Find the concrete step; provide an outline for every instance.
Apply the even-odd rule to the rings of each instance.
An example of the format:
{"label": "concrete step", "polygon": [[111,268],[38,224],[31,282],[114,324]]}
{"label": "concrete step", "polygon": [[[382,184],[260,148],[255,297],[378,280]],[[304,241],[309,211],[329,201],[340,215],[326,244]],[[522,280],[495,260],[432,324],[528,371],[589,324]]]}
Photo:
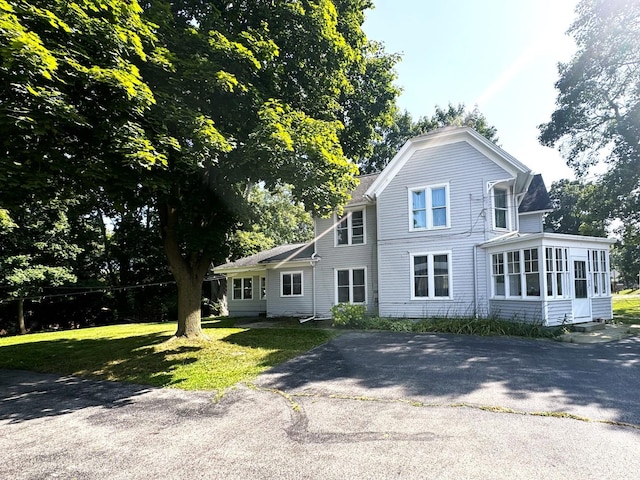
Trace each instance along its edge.
{"label": "concrete step", "polygon": [[588,322],[584,323],[572,325],[575,332],[591,332],[600,330],[604,330],[606,325],[604,322]]}

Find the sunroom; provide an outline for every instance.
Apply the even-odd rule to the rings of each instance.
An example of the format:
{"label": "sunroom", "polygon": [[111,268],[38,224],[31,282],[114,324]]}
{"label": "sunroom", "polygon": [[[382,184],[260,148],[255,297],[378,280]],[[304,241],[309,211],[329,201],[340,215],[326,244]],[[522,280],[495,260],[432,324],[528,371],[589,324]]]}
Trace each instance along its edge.
{"label": "sunroom", "polygon": [[487,253],[489,314],[494,317],[517,321],[538,322],[547,326],[580,323],[598,320],[608,320],[612,318],[612,304],[610,280],[609,247],[616,241],[612,239],[548,233],[518,234],[493,240],[480,245]]}

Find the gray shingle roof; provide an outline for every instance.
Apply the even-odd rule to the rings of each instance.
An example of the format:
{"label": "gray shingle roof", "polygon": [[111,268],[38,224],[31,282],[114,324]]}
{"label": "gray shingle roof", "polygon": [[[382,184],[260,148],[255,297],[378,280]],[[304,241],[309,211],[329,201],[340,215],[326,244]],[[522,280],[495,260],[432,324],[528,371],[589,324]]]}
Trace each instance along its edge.
{"label": "gray shingle roof", "polygon": [[216,269],[239,268],[246,268],[271,263],[275,263],[283,261],[302,260],[310,259],[314,251],[314,247],[313,243],[306,244],[304,243],[299,243],[295,244],[291,244],[278,246],[268,250],[221,265],[214,267],[214,272]]}
{"label": "gray shingle roof", "polygon": [[367,203],[367,201],[364,197],[364,194],[378,177],[381,173],[374,173],[376,174],[371,174],[359,176],[360,183],[352,193],[351,191],[351,201],[347,205],[347,207]]}
{"label": "gray shingle roof", "polygon": [[533,178],[525,195],[518,209],[519,213],[528,213],[552,210],[552,204],[547,190],[541,175],[536,173]]}

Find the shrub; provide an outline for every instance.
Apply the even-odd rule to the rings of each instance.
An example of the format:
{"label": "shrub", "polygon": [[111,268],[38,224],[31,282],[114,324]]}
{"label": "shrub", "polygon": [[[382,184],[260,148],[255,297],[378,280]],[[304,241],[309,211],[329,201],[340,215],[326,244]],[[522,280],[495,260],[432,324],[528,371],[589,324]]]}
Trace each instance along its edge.
{"label": "shrub", "polygon": [[361,328],[367,328],[367,321],[365,317],[366,313],[366,306],[361,304],[355,304],[341,303],[333,306],[331,309],[333,321],[333,325],[338,327]]}

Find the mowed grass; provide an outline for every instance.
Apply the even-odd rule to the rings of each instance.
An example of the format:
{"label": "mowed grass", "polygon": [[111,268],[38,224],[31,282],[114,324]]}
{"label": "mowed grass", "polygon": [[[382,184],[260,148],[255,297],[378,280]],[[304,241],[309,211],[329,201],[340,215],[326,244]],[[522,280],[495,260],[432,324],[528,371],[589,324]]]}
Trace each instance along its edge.
{"label": "mowed grass", "polygon": [[67,331],[40,333],[0,339],[0,368],[15,369],[84,376],[108,380],[184,389],[222,390],[242,381],[249,381],[268,368],[277,365],[329,340],[337,334],[326,330],[298,328],[256,329],[234,328],[231,320],[202,321],[204,330],[211,341],[173,340],[168,342],[177,327],[172,323],[157,323],[120,325]]}
{"label": "mowed grass", "polygon": [[613,296],[613,302],[614,320],[626,324],[640,324],[640,291],[631,291],[627,293]]}

